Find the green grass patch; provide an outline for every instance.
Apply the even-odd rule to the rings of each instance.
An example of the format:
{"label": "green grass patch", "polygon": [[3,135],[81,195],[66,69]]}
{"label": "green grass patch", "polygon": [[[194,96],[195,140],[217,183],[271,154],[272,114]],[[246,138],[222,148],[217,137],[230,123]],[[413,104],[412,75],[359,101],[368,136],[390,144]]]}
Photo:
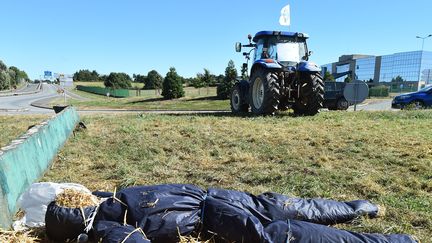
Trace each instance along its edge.
{"label": "green grass patch", "polygon": [[[163,97],[153,90],[141,90],[138,97],[135,90],[129,92],[135,93],[134,97],[124,98],[114,98],[91,94],[80,91],[73,91],[76,93],[92,100],[88,101],[68,100],[69,103],[81,109],[120,109],[143,110],[230,110],[229,100],[218,100],[216,97],[216,87],[197,89],[190,87],[185,87],[185,97],[179,99],[169,100],[164,100]],[[57,103],[61,100],[53,100],[53,104]]]}
{"label": "green grass patch", "polygon": [[220,187],[258,193],[270,191],[301,197],[320,197],[341,200],[368,199],[387,208],[386,217],[375,219],[362,218],[350,224],[337,225],[341,228],[362,232],[393,233],[406,233],[415,235],[425,242],[432,238],[432,134],[430,130],[432,111],[406,111],[400,112],[327,112],[314,117],[293,117],[286,113],[271,117],[242,117],[211,115],[105,115],[83,116],[88,129],[71,138],[58,156],[51,171],[46,174],[43,181],[70,182],[80,183],[94,190],[112,190],[128,186],[167,183],[190,183],[204,187]]}
{"label": "green grass patch", "polygon": [[17,138],[26,132],[29,126],[38,124],[42,121],[48,117],[43,115],[25,116],[18,116],[0,115],[0,129],[1,133],[0,138],[0,147],[8,145],[12,140]]}

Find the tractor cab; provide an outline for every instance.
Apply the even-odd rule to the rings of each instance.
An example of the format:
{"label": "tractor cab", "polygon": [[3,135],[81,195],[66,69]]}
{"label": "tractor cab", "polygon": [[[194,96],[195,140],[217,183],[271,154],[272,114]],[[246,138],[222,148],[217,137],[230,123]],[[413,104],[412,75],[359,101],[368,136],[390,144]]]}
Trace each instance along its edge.
{"label": "tractor cab", "polygon": [[265,59],[270,59],[275,60],[284,66],[294,66],[304,60],[307,60],[309,55],[307,48],[306,40],[308,37],[307,35],[300,33],[286,32],[266,31],[262,31],[257,33],[253,39],[256,44],[255,54],[254,57],[254,61]]}
{"label": "tractor cab", "polygon": [[[294,66],[303,61],[307,61],[311,54],[308,50],[306,40],[308,39],[308,35],[301,33],[277,31],[262,31],[257,33],[253,39],[249,36],[250,45],[241,45],[241,43],[236,43],[236,48],[237,52],[241,52],[241,47],[254,47],[255,52],[253,58],[253,62],[262,62],[264,61],[268,63],[276,62],[283,66]],[[249,53],[245,52],[244,54],[249,60]],[[255,44],[251,44],[253,40]]]}

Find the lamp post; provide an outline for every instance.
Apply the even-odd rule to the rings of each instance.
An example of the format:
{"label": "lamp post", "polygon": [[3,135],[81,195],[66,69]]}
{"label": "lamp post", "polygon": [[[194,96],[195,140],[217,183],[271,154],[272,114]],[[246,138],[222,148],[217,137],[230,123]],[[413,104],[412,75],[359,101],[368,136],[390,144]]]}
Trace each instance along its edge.
{"label": "lamp post", "polygon": [[428,37],[432,37],[432,34],[429,35],[424,37],[416,36],[416,38],[421,39],[422,39],[422,49],[421,49],[423,53],[424,47],[424,43],[425,39],[430,38]]}
{"label": "lamp post", "polygon": [[424,37],[418,36],[415,37],[418,39],[422,39],[422,45],[421,54],[419,71],[418,88],[419,89],[421,88],[420,84],[421,80],[421,61],[423,57],[424,44],[425,40],[426,39],[430,37],[432,37],[432,34],[428,34],[430,35]]}

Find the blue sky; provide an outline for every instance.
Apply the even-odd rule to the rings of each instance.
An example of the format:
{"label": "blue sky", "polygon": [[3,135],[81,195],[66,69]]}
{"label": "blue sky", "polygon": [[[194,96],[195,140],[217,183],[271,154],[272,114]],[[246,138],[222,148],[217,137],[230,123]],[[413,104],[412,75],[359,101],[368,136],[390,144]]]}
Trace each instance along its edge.
{"label": "blue sky", "polygon": [[[380,55],[421,49],[421,41],[414,36],[432,34],[432,0],[403,1],[399,0],[284,0],[217,0],[212,1],[196,0],[71,0],[67,1],[55,0],[9,0],[0,2],[0,20],[2,24],[0,39],[0,59],[8,65],[14,65],[28,72],[31,78],[37,78],[46,70],[63,73],[72,73],[79,69],[96,69],[99,73],[120,72],[145,74],[153,68],[165,75],[169,67],[174,66],[180,74],[187,77],[192,76],[206,68],[216,74],[223,73],[228,61],[233,58],[238,68],[243,61],[242,56],[234,52],[234,43],[238,41],[247,42],[246,36],[261,30],[287,30],[287,27],[280,26],[278,21],[281,8],[289,3],[291,7],[291,31],[307,32],[310,36],[309,47],[314,53],[311,59],[319,64],[325,64],[336,60],[340,55],[354,53]],[[432,50],[432,38],[425,41],[425,50]]]}

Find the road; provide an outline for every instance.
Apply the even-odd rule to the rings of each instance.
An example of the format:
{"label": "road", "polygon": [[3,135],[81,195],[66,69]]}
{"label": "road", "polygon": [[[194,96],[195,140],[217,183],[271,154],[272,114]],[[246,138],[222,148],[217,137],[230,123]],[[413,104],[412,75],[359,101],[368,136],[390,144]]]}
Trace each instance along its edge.
{"label": "road", "polygon": [[[362,110],[367,111],[376,111],[393,110],[397,110],[391,108],[391,104],[392,100],[390,99],[381,99],[379,100],[368,100],[363,104],[361,104],[357,105],[357,109],[355,110],[360,111]],[[354,106],[352,106],[347,110],[352,111],[354,110]]]}
{"label": "road", "polygon": [[[41,92],[31,94],[10,96],[4,96],[0,97],[0,114],[51,114],[55,113],[51,110],[38,108],[31,106],[32,103],[37,101],[43,99],[58,97],[57,91],[56,87],[50,84],[42,84]],[[34,90],[34,85],[30,85],[30,86],[24,90]]]}

